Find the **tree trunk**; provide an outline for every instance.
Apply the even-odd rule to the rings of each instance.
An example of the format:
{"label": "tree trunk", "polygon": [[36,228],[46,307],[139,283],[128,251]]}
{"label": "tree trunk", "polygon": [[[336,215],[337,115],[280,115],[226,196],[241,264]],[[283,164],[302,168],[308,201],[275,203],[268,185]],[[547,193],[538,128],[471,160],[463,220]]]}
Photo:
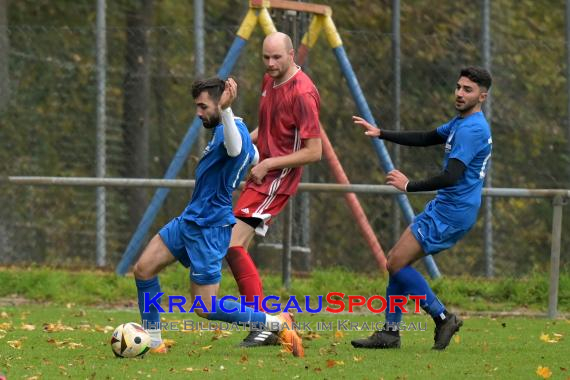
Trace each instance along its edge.
{"label": "tree trunk", "polygon": [[0,112],[5,109],[8,103],[10,95],[9,76],[9,48],[8,25],[8,19],[7,15],[8,11],[8,0],[0,0]]}
{"label": "tree trunk", "polygon": [[[149,159],[149,119],[150,87],[149,36],[148,32],[151,24],[153,5],[153,0],[143,0],[135,3],[127,13],[127,28],[125,74],[123,87],[124,91],[123,108],[123,121],[122,126],[125,149],[125,166],[123,175],[127,177],[142,178],[148,177]],[[146,190],[138,188],[127,191],[128,201],[128,209],[129,223],[135,227],[141,219],[148,202]]]}

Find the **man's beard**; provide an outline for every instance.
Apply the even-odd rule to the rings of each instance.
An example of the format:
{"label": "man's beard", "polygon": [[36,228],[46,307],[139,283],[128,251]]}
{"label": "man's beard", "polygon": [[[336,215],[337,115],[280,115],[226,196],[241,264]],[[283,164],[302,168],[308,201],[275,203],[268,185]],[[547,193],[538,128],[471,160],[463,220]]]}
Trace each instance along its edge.
{"label": "man's beard", "polygon": [[207,120],[202,119],[203,126],[207,129],[211,129],[216,127],[216,126],[220,124],[220,117],[218,116],[214,116]]}

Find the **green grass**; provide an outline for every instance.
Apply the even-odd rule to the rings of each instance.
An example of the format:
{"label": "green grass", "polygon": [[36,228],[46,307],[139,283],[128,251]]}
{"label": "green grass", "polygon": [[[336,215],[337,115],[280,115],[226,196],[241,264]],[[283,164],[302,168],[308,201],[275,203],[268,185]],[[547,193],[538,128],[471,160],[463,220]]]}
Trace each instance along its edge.
{"label": "green grass", "polygon": [[[236,347],[245,334],[241,332],[235,332],[216,340],[214,332],[165,332],[164,337],[176,341],[169,355],[148,355],[141,359],[115,359],[109,345],[111,332],[97,331],[107,326],[114,326],[127,321],[137,321],[139,317],[135,309],[105,309],[98,307],[70,307],[45,304],[3,307],[0,322],[5,333],[0,332],[0,368],[10,379],[39,378],[45,379],[70,378],[147,379],[200,377],[205,378],[277,378],[290,379],[303,378],[398,379],[429,378],[451,379],[462,378],[491,378],[496,379],[539,378],[535,373],[539,366],[548,367],[553,373],[553,378],[566,378],[570,375],[568,361],[570,354],[570,321],[523,318],[466,318],[464,326],[445,352],[435,352],[430,349],[433,342],[433,323],[423,316],[415,316],[405,319],[427,326],[427,331],[404,331],[401,350],[355,350],[350,345],[351,339],[368,335],[368,331],[319,331],[313,340],[304,339],[306,358],[298,359],[280,351],[279,346],[247,350]],[[336,316],[325,313],[316,315],[298,315],[299,322],[307,322],[314,329],[318,320],[336,323],[338,319],[348,319],[352,322],[378,322],[382,317],[370,314]],[[71,329],[52,333],[43,330],[44,324],[59,322]],[[539,338],[545,333],[552,339],[555,333],[564,335],[557,343],[548,343]],[[194,315],[168,316],[169,320],[196,319]],[[33,325],[36,330],[28,331],[26,325]],[[18,348],[10,347],[18,342],[22,345]]]}

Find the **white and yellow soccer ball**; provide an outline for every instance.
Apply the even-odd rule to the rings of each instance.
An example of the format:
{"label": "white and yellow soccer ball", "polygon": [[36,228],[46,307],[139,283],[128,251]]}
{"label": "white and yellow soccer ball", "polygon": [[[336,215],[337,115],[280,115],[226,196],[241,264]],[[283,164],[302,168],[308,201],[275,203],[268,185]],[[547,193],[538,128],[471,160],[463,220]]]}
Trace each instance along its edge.
{"label": "white and yellow soccer ball", "polygon": [[111,345],[113,352],[117,357],[126,358],[130,358],[139,357],[145,354],[150,349],[151,339],[150,335],[137,323],[130,322],[128,323],[122,324],[114,330],[111,340]]}

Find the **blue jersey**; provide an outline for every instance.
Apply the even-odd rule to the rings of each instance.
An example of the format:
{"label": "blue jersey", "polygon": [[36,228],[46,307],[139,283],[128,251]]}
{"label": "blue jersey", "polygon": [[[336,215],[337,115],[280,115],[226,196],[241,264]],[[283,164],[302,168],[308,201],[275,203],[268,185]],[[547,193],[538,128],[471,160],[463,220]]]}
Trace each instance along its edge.
{"label": "blue jersey", "polygon": [[458,159],[465,165],[466,169],[462,177],[455,185],[438,190],[436,198],[432,201],[435,213],[449,224],[455,227],[464,228],[469,228],[475,223],[480,205],[482,189],[486,172],[492,149],[492,140],[490,128],[482,112],[478,112],[463,118],[457,115],[447,123],[437,128],[438,134],[446,138],[443,168],[447,167],[450,158]]}
{"label": "blue jersey", "polygon": [[246,126],[241,119],[235,117],[235,122],[242,139],[242,149],[239,155],[235,157],[229,156],[224,145],[224,127],[221,123],[213,129],[213,135],[205,149],[202,157],[198,164],[196,171],[196,185],[190,202],[181,215],[183,219],[192,221],[201,226],[214,227],[235,224],[235,218],[232,211],[232,194],[243,178],[255,156],[255,150]]}

